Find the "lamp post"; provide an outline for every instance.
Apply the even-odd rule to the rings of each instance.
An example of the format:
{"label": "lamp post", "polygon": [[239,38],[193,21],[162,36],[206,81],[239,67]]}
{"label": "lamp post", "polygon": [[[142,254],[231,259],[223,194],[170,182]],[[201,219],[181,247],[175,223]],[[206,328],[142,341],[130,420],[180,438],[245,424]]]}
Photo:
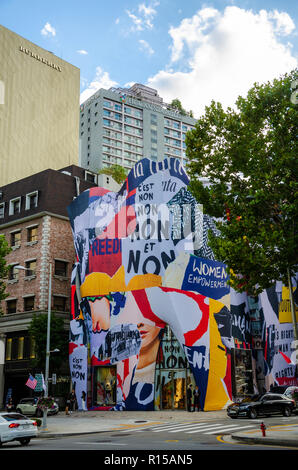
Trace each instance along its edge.
{"label": "lamp post", "polygon": [[47,335],[46,350],[46,354],[45,375],[45,384],[46,388],[44,396],[48,398],[48,392],[49,370],[50,348],[50,332],[51,310],[51,301],[52,279],[52,265],[53,264],[49,263],[49,280],[48,301],[48,308],[47,329]]}
{"label": "lamp post", "polygon": [[[45,375],[45,386],[44,397],[47,398],[48,396],[49,372],[49,364],[50,356],[51,352],[59,352],[59,349],[55,349],[52,351],[50,351],[50,340],[51,318],[51,299],[52,293],[51,295],[52,287],[52,264],[50,261],[49,266],[49,277],[48,300],[48,306],[47,327],[47,331],[46,352]],[[43,418],[42,429],[44,432],[47,428],[47,408],[45,408],[43,412]],[[16,265],[18,266],[14,266],[15,269],[28,270],[28,269],[20,265]]]}

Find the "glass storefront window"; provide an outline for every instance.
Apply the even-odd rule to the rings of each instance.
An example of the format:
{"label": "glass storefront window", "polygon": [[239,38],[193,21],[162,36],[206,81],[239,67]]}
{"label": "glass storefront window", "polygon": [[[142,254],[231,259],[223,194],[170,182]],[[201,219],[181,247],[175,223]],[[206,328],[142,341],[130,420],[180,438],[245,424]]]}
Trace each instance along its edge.
{"label": "glass storefront window", "polygon": [[246,396],[252,395],[254,393],[253,384],[252,359],[252,351],[248,349],[234,349],[232,356],[233,379],[232,383],[233,395],[236,398],[242,398]]}
{"label": "glass storefront window", "polygon": [[93,406],[99,406],[108,407],[116,405],[116,366],[99,366],[94,368],[94,375],[93,398]]}
{"label": "glass storefront window", "polygon": [[186,410],[186,392],[187,386],[191,383],[195,386],[195,382],[183,350],[167,324],[164,332],[159,351],[156,365],[155,378],[155,409]]}

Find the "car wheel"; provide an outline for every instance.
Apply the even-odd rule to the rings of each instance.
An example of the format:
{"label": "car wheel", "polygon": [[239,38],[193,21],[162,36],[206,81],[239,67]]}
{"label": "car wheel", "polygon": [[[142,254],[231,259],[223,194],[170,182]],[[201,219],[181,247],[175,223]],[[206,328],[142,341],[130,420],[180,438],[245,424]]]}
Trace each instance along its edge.
{"label": "car wheel", "polygon": [[22,414],[22,410],[18,408],[17,407],[16,412]]}
{"label": "car wheel", "polygon": [[31,439],[29,438],[24,438],[20,439],[20,441],[21,445],[26,446],[24,445],[28,445]]}
{"label": "car wheel", "polygon": [[283,414],[285,417],[289,417],[291,414],[291,410],[287,405],[283,410]]}
{"label": "car wheel", "polygon": [[255,408],[251,408],[249,411],[249,417],[252,419],[256,419],[257,417],[257,412]]}

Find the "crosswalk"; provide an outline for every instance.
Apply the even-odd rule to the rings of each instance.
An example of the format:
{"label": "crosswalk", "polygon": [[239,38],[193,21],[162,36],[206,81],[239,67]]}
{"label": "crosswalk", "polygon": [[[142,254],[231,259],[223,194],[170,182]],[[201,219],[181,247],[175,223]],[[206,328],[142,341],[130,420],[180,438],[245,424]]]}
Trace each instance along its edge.
{"label": "crosswalk", "polygon": [[[149,431],[156,433],[162,433],[166,432],[170,434],[176,434],[180,433],[187,434],[198,434],[198,433],[210,435],[213,434],[222,434],[231,431],[231,432],[236,431],[240,432],[245,429],[256,427],[253,425],[244,425],[204,422],[199,422],[195,423],[191,422],[186,422],[184,423],[168,423],[157,425],[130,429],[129,428],[129,432],[138,433]],[[128,430],[126,429],[120,432],[127,432]]]}

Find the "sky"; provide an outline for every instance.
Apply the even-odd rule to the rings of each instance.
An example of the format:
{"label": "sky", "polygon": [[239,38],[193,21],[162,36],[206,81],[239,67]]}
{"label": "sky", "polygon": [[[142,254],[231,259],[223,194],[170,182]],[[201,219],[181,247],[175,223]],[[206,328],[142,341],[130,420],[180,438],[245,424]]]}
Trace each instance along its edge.
{"label": "sky", "polygon": [[199,118],[212,100],[218,101],[225,107],[234,107],[238,96],[245,96],[254,83],[266,83],[298,67],[298,8],[296,0],[217,0],[211,1],[189,0],[79,0],[0,0],[0,24],[74,65],[80,69],[80,102],[84,101],[100,88],[129,87],[136,82],[155,88],[167,104],[177,97],[187,111],[192,110],[195,118]]}

